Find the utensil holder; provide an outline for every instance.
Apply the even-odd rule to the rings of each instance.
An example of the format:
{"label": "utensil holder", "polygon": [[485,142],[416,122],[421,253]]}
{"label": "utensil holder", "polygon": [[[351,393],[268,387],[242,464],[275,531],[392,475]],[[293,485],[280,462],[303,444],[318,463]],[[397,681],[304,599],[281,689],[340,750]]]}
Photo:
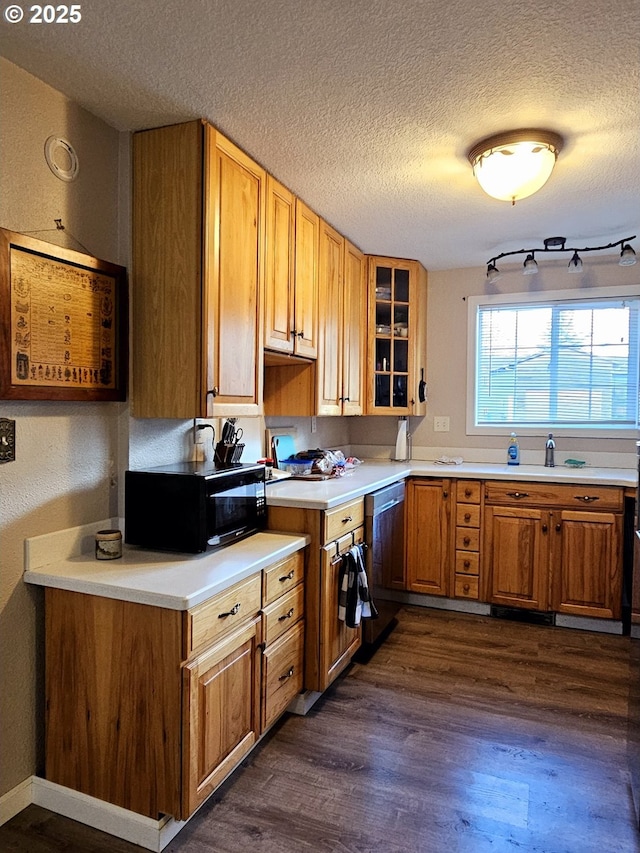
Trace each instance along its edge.
{"label": "utensil holder", "polygon": [[240,461],[245,445],[244,443],[228,443],[218,442],[215,447],[214,460],[217,465],[224,466],[237,463]]}

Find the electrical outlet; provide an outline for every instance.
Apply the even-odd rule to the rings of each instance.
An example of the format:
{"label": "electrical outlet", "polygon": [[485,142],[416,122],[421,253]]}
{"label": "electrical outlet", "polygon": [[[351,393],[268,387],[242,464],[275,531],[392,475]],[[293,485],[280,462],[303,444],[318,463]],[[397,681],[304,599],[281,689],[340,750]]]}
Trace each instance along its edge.
{"label": "electrical outlet", "polygon": [[450,418],[447,416],[434,416],[434,432],[449,432],[450,426]]}
{"label": "electrical outlet", "polygon": [[311,434],[315,434],[317,430],[317,421],[316,416],[311,416]]}

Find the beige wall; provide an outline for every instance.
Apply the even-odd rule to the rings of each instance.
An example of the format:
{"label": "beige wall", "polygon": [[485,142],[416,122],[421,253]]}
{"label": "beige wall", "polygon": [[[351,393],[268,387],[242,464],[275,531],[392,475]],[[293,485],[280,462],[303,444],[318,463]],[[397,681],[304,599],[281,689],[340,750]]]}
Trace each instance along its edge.
{"label": "beige wall", "polygon": [[[42,675],[42,662],[36,651],[41,638],[42,592],[23,583],[23,538],[108,517],[117,510],[117,494],[110,477],[119,467],[119,437],[127,417],[125,404],[92,404],[0,401],[0,416],[16,420],[16,461],[0,466],[0,718],[3,734],[0,744],[0,796],[41,768],[42,708],[37,687]],[[55,241],[66,236],[55,231],[54,219],[61,218],[68,232],[100,258],[123,263],[118,217],[120,134],[16,66],[0,59],[0,113],[2,117],[0,149],[0,196],[2,203],[0,226],[20,232],[36,231],[35,238]],[[51,174],[44,157],[44,140],[53,134],[67,138],[79,152],[80,173],[76,181],[67,184]],[[64,245],[76,250],[80,247],[70,238]]]}
{"label": "beige wall", "polygon": [[[577,295],[586,295],[591,288],[618,285],[635,285],[640,293],[640,266],[620,267],[615,255],[584,255],[585,271],[580,275],[567,275],[566,260],[539,257],[539,275],[523,277],[521,264],[500,264],[502,277],[492,285],[487,283],[484,267],[430,272],[428,282],[427,362],[428,414],[423,418],[410,418],[413,434],[414,456],[418,458],[437,458],[440,454],[461,455],[469,461],[498,462],[506,458],[507,431],[501,436],[466,435],[467,355],[467,297],[492,293],[523,293],[528,291],[575,290]],[[571,457],[585,459],[593,464],[634,467],[635,438],[573,438],[560,436],[557,440],[557,458],[561,460]],[[388,417],[351,419],[350,438],[354,450],[366,456],[368,447],[395,446],[396,421]],[[521,461],[527,464],[544,464],[544,433],[520,437]],[[433,432],[433,415],[450,417],[449,433]]]}

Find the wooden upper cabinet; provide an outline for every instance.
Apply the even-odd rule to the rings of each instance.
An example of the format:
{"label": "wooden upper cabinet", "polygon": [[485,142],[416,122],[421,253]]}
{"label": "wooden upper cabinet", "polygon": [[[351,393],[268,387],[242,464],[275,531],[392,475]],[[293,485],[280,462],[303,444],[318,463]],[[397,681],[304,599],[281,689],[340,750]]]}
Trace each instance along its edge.
{"label": "wooden upper cabinet", "polygon": [[295,250],[295,327],[293,331],[295,339],[295,353],[300,356],[315,359],[318,353],[318,271],[320,218],[299,199],[296,199]]}
{"label": "wooden upper cabinet", "polygon": [[295,197],[288,189],[274,179],[271,175],[267,175],[266,212],[265,308],[264,347],[289,354],[294,354],[294,347],[297,340],[294,333],[295,325],[295,270],[294,266],[295,254],[294,248],[295,234]]}
{"label": "wooden upper cabinet", "polygon": [[344,321],[343,314],[344,246],[344,238],[325,222],[321,220],[320,227],[319,258],[319,302],[321,309],[318,337],[317,391],[317,415],[338,415],[342,413],[342,380],[343,354],[342,350]]}
{"label": "wooden upper cabinet", "polygon": [[426,401],[420,397],[421,381],[426,380],[426,343],[427,277],[426,270],[416,261],[379,257],[369,257],[369,287],[367,385],[367,414],[426,415]]}
{"label": "wooden upper cabinet", "polygon": [[364,411],[364,372],[365,368],[367,331],[366,326],[366,259],[361,251],[345,240],[344,265],[343,341],[342,350],[343,359],[342,378],[342,413],[346,415],[362,415]]}
{"label": "wooden upper cabinet", "polygon": [[255,415],[261,413],[262,379],[262,296],[264,269],[264,239],[265,171],[204,121],[192,122],[135,133],[133,143],[133,383],[132,406],[136,417],[180,418]]}

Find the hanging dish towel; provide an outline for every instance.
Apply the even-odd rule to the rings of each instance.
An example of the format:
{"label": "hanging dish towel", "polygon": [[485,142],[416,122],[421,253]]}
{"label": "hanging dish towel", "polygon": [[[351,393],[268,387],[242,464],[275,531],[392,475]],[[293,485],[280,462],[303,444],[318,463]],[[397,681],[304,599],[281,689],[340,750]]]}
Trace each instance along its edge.
{"label": "hanging dish towel", "polygon": [[355,545],[342,556],[339,587],[339,600],[338,617],[349,627],[353,628],[358,627],[362,618],[376,618],[379,614],[370,595],[364,560],[364,549],[362,545]]}

